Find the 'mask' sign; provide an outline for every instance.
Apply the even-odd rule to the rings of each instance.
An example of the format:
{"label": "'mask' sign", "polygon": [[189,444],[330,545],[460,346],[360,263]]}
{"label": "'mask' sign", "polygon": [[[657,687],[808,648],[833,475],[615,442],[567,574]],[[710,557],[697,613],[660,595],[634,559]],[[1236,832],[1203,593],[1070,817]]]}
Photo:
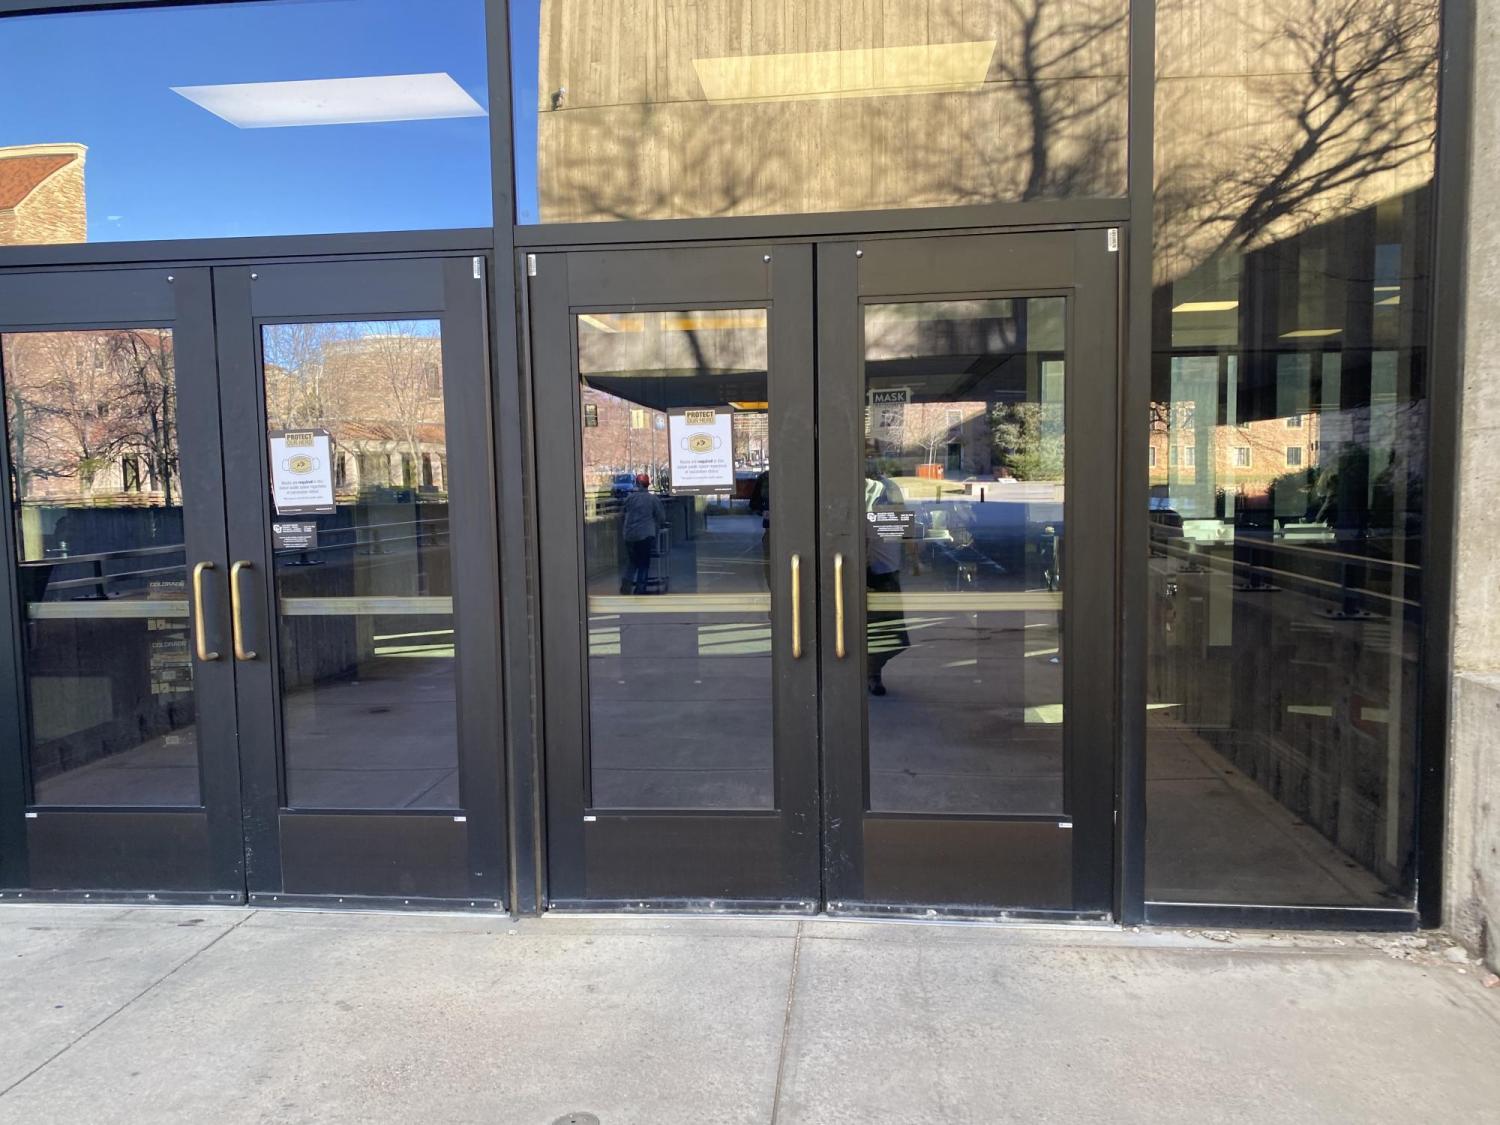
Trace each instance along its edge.
{"label": "'mask' sign", "polygon": [[669,438],[671,449],[671,493],[687,495],[721,493],[734,488],[732,412],[718,407],[702,408],[673,408],[669,415]]}
{"label": "'mask' sign", "polygon": [[330,432],[321,427],[299,430],[273,430],[269,432],[272,493],[277,515],[318,514],[334,513],[336,509],[333,480]]}

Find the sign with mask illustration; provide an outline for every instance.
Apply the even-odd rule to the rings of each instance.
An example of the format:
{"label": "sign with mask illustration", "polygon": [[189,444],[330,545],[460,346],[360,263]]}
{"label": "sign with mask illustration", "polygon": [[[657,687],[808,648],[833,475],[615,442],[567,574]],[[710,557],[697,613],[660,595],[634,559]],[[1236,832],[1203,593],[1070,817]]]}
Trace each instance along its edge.
{"label": "sign with mask illustration", "polygon": [[910,387],[891,387],[887,388],[871,388],[868,392],[868,428],[871,438],[880,443],[898,445],[902,444],[906,409],[911,404],[912,394]]}
{"label": "sign with mask illustration", "polygon": [[669,441],[671,449],[671,492],[675,495],[711,494],[731,491],[735,484],[733,454],[732,412],[714,407],[701,408],[673,408],[669,415]]}
{"label": "sign with mask illustration", "polygon": [[269,434],[272,492],[277,515],[324,514],[335,512],[331,443],[329,431],[321,427],[297,430],[272,430]]}

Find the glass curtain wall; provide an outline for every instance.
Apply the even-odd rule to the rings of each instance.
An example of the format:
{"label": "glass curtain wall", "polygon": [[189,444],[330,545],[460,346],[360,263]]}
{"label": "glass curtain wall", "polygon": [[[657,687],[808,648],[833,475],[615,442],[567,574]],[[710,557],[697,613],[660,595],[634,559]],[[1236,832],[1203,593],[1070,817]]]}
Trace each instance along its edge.
{"label": "glass curtain wall", "polygon": [[847,211],[1065,198],[1118,197],[1124,195],[1128,36],[1126,0],[939,0],[885,5],[771,4],[748,0],[512,0],[511,7],[518,217],[522,224]]}
{"label": "glass curtain wall", "polygon": [[0,246],[480,227],[492,226],[484,0],[271,0],[252,3],[210,3],[5,17],[0,26]]}
{"label": "glass curtain wall", "polygon": [[1438,0],[1183,0],[1158,10],[1150,488],[1147,898],[1158,901],[1357,906],[1405,905],[1412,898],[1423,514],[1426,474],[1429,236],[1436,123]]}

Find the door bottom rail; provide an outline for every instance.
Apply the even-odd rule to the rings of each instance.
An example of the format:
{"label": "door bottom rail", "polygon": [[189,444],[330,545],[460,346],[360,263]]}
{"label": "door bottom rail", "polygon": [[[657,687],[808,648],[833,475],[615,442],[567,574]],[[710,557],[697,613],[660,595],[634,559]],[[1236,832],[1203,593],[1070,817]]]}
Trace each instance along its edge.
{"label": "door bottom rail", "polygon": [[59,890],[18,888],[0,889],[0,905],[35,903],[39,904],[114,905],[206,905],[225,906],[244,905],[246,900],[243,891],[159,890],[73,889]]}

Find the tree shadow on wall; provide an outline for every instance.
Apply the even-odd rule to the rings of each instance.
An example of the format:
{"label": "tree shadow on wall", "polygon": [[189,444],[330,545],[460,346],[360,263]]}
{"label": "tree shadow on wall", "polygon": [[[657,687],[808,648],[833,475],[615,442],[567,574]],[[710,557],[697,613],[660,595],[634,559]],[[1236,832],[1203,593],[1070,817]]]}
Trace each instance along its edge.
{"label": "tree shadow on wall", "polygon": [[994,43],[981,83],[881,88],[833,96],[811,94],[717,102],[698,98],[573,107],[565,99],[540,111],[538,159],[538,197],[545,221],[715,216],[854,210],[1123,194],[1126,114],[1127,14],[1123,0],[997,0],[964,13],[937,10],[927,27],[925,47]]}
{"label": "tree shadow on wall", "polygon": [[[1257,59],[1275,73],[1214,77],[1212,90],[1176,82],[1168,72],[1159,83],[1157,114],[1156,239],[1159,259],[1177,276],[1218,255],[1242,253],[1395,196],[1429,177],[1435,148],[1438,6],[1436,0],[1414,3],[1397,0],[1283,0],[1272,7],[1268,32],[1245,31]],[[1172,0],[1161,9],[1170,16]]]}
{"label": "tree shadow on wall", "polygon": [[[1128,83],[1128,8],[1116,0],[1002,0],[998,7],[1003,30],[981,95],[993,99],[995,112],[974,118],[964,140],[964,151],[977,159],[971,181],[956,180],[944,185],[956,202],[1027,201],[1068,198],[1104,198],[1124,195]],[[934,171],[948,166],[952,152],[930,151],[924,157]],[[950,21],[946,35],[966,34],[959,21]]]}

